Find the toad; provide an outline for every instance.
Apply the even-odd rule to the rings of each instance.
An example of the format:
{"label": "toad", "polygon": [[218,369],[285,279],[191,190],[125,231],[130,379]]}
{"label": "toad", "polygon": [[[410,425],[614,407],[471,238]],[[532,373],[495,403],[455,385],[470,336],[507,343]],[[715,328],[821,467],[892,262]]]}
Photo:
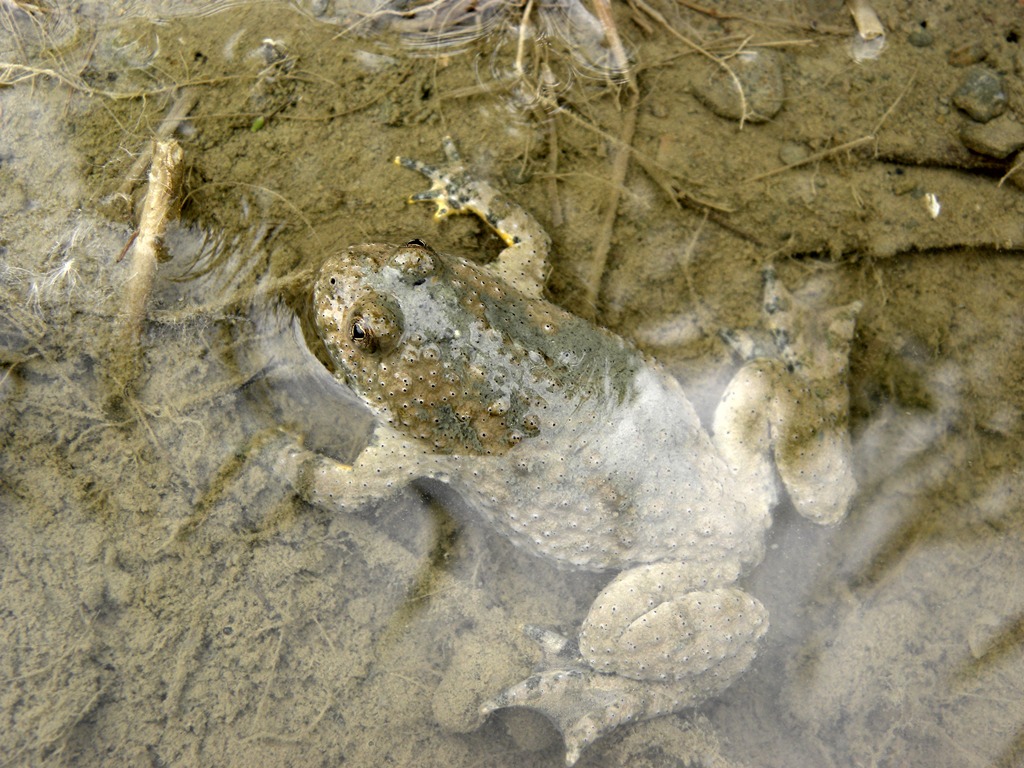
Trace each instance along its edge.
{"label": "toad", "polygon": [[544,655],[538,670],[483,704],[483,714],[505,707],[530,707],[547,715],[562,732],[570,766],[589,743],[618,726],[692,707],[722,691],[749,665],[769,624],[764,606],[735,582],[762,558],[771,514],[783,483],[797,511],[821,525],[841,522],[855,489],[848,424],[847,360],[859,302],[820,313],[807,313],[767,268],[763,306],[771,351],[754,346],[717,405],[710,430],[704,427],[680,383],[628,341],[554,305],[542,296],[550,240],[531,215],[467,171],[450,139],[444,140],[447,162],[436,167],[402,157],[395,161],[429,178],[432,187],[410,200],[435,202],[437,219],[455,213],[475,213],[501,236],[507,247],[489,267],[436,251],[421,241],[354,245],[325,261],[314,286],[314,323],[336,373],[379,417],[373,439],[350,467],[295,449],[304,497],[321,506],[347,511],[387,498],[421,477],[449,484],[486,522],[524,550],[566,568],[608,572],[610,579],[572,639],[531,627]]}

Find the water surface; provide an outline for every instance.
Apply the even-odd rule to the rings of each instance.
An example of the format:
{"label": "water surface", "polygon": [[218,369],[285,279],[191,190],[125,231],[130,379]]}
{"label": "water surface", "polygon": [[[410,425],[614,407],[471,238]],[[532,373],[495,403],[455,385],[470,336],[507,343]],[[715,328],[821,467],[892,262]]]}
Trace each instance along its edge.
{"label": "water surface", "polygon": [[[1024,206],[1019,188],[999,180],[1013,164],[972,155],[957,140],[965,117],[949,101],[963,74],[948,50],[977,39],[1011,89],[1019,85],[1019,20],[913,4],[886,17],[890,43],[878,59],[855,64],[848,49],[852,26],[843,10],[785,3],[768,19],[758,3],[724,21],[662,1],[658,17],[614,6],[634,59],[638,96],[570,58],[558,40],[529,41],[517,75],[515,14],[468,50],[406,50],[389,36],[387,20],[339,0],[331,3],[155,3],[0,4],[0,610],[0,765],[562,765],[560,739],[540,717],[506,712],[463,734],[478,701],[528,674],[537,656],[518,628],[527,623],[574,629],[606,578],[565,573],[514,550],[441,489],[423,488],[358,516],[333,516],[302,503],[271,460],[283,433],[343,460],[364,444],[372,422],[308,351],[302,323],[313,273],[326,254],[351,242],[419,238],[456,253],[494,255],[500,243],[473,220],[438,223],[403,202],[423,181],[388,162],[396,153],[437,161],[442,135],[455,135],[471,165],[530,208],[548,227],[555,244],[551,298],[636,340],[677,374],[706,418],[736,366],[716,331],[758,322],[761,265],[772,258],[786,282],[823,305],[864,301],[850,368],[859,495],[845,524],[823,531],[781,506],[765,558],[744,585],[770,608],[772,628],[755,666],[723,696],[700,709],[622,729],[587,750],[581,765],[1015,765],[1021,760],[1024,587],[1022,472]],[[158,134],[173,134],[186,151],[185,200],[150,297],[138,371],[127,381],[113,362],[126,353],[120,327],[139,181],[138,159]],[[716,65],[671,34],[660,20],[725,57],[747,42],[783,51],[784,107],[769,123],[746,124],[713,115],[691,90]],[[614,156],[634,114],[633,150],[622,185],[614,183]],[[907,42],[921,28],[935,37],[923,48]],[[188,118],[166,124],[176,107]]]}

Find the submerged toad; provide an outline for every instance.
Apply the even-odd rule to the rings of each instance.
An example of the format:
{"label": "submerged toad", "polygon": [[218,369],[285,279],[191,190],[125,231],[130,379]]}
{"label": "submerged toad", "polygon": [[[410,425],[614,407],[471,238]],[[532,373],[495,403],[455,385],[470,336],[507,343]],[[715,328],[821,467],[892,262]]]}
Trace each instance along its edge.
{"label": "submerged toad", "polygon": [[742,572],[760,560],[780,476],[799,512],[824,525],[842,520],[855,487],[848,457],[846,361],[859,303],[806,317],[768,269],[765,281],[765,322],[777,347],[774,356],[751,359],[736,374],[716,411],[711,433],[703,427],[680,384],[629,343],[543,300],[548,238],[530,215],[466,173],[450,140],[445,142],[449,163],[437,168],[399,157],[396,161],[431,178],[433,187],[411,199],[436,201],[438,218],[458,211],[479,214],[509,245],[490,268],[437,252],[422,243],[356,245],[325,261],[314,288],[315,324],[337,373],[381,418],[373,441],[350,468],[320,458],[304,467],[304,494],[318,504],[347,510],[397,491],[417,478],[435,478],[450,485],[493,526],[529,552],[569,568],[618,572],[595,600],[574,641],[531,629],[546,653],[542,668],[484,705],[484,712],[511,706],[532,707],[548,715],[564,734],[569,765],[595,738],[619,725],[691,707],[725,688],[751,661],[768,622],[760,601],[733,585]]}

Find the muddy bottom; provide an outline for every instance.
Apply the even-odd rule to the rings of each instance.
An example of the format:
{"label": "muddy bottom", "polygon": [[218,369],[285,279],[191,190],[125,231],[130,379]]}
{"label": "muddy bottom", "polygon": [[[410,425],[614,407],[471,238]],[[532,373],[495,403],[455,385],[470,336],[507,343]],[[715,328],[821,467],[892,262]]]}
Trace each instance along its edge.
{"label": "muddy bottom", "polygon": [[[0,765],[563,765],[562,737],[538,714],[508,709],[477,723],[478,703],[528,675],[540,656],[520,630],[527,623],[574,632],[609,575],[567,573],[511,547],[441,485],[424,485],[355,515],[333,515],[303,503],[273,458],[289,439],[348,461],[366,444],[374,419],[328,372],[308,321],[310,283],[323,258],[350,243],[423,239],[438,249],[487,260],[503,246],[479,221],[462,216],[435,223],[428,207],[405,204],[425,183],[390,161],[397,154],[439,162],[442,136],[455,137],[469,165],[535,214],[554,240],[548,298],[633,340],[677,375],[706,421],[737,365],[718,331],[759,323],[762,268],[771,261],[786,284],[824,307],[863,301],[850,362],[851,422],[860,491],[844,524],[823,530],[780,505],[764,559],[742,582],[770,610],[771,628],[755,664],[721,696],[696,709],[621,728],[586,749],[579,765],[681,766],[1016,765],[1023,759],[1024,407],[1024,194],[1016,184],[1024,120],[1024,24],[1017,10],[984,3],[874,3],[886,31],[885,46],[864,47],[845,8],[832,3],[736,3],[614,3],[611,9],[631,64],[627,78],[613,72],[603,48],[556,26],[534,35],[517,4],[505,4],[485,32],[442,47],[424,43],[422,16],[396,26],[382,4],[337,1],[179,6],[166,3],[0,3]],[[185,153],[180,219],[171,224],[137,344],[123,332],[131,247],[153,138],[175,137]],[[747,89],[738,100],[731,71]]]}

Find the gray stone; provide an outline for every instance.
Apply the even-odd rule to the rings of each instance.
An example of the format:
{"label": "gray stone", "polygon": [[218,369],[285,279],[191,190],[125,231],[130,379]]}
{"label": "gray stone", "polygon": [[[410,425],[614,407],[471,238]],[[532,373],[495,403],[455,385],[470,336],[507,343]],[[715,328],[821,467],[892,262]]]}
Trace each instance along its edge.
{"label": "gray stone", "polygon": [[770,120],[781,110],[784,100],[784,88],[782,72],[782,53],[767,49],[751,49],[743,52],[727,60],[728,71],[722,66],[709,63],[710,70],[706,77],[694,84],[694,93],[712,112],[722,117],[754,123]]}
{"label": "gray stone", "polygon": [[1007,97],[1001,76],[987,67],[979,66],[967,70],[959,86],[953,94],[953,103],[979,122],[987,122],[1000,115],[1005,111],[1007,104]]}

